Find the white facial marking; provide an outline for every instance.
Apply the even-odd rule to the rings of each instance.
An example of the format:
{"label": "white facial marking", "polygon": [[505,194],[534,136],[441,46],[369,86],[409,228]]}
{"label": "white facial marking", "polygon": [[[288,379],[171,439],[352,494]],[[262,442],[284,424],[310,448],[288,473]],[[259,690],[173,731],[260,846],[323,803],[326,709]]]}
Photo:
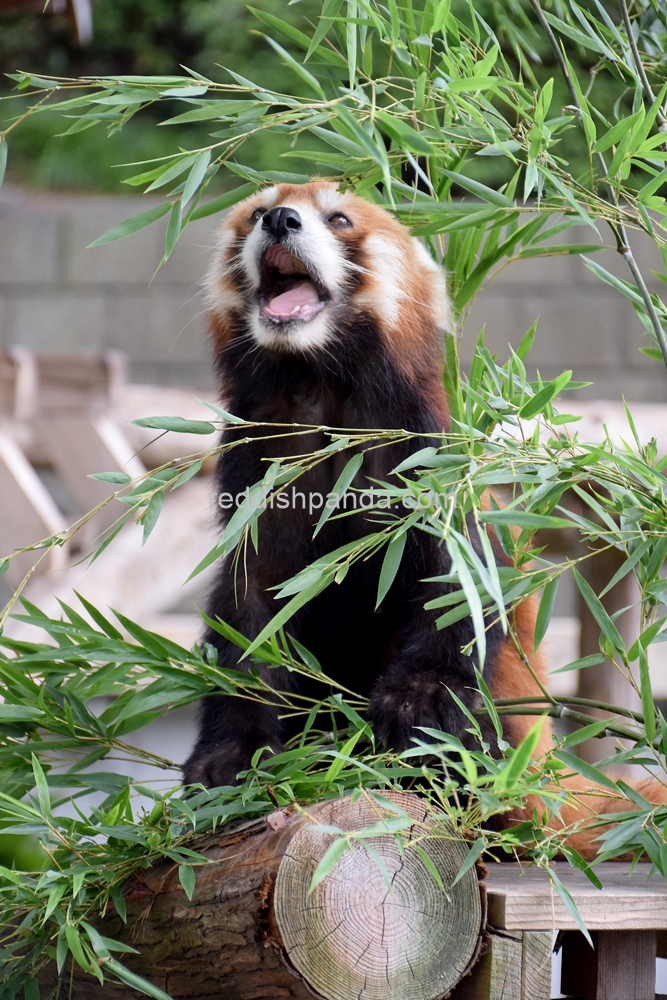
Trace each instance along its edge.
{"label": "white facial marking", "polygon": [[317,200],[322,212],[331,214],[336,210],[340,208],[343,196],[336,190],[332,188],[321,188],[317,193]]}
{"label": "white facial marking", "polygon": [[432,274],[430,281],[432,297],[431,308],[434,321],[439,329],[449,329],[451,324],[451,314],[449,300],[446,287],[445,273],[443,269],[431,256],[426,248],[420,240],[413,236],[413,247],[420,264],[424,270]]}
{"label": "white facial marking", "polygon": [[370,234],[364,244],[367,260],[367,268],[372,277],[369,286],[356,296],[356,301],[370,309],[374,314],[382,318],[388,327],[394,326],[399,320],[400,305],[406,294],[403,284],[405,253],[398,245],[385,236],[378,234]]}
{"label": "white facial marking", "polygon": [[260,314],[259,294],[261,281],[261,259],[273,241],[263,228],[259,219],[246,240],[240,255],[240,262],[252,294],[252,300],[247,307],[247,320],[253,337],[258,344],[268,348],[296,352],[308,351],[324,345],[331,337],[333,325],[330,312],[342,298],[350,269],[336,237],[312,201],[293,196],[280,203],[282,207],[291,208],[298,212],[302,224],[300,229],[291,233],[283,245],[302,262],[311,276],[326,290],[330,298],[319,312],[307,321],[278,322]]}
{"label": "white facial marking", "polygon": [[270,349],[294,353],[303,353],[322,347],[331,339],[331,320],[326,308],[313,317],[310,321],[302,323],[297,322],[289,324],[268,324],[260,318],[257,308],[251,307],[247,316],[251,334],[257,344]]}
{"label": "white facial marking", "polygon": [[261,206],[267,208],[274,207],[277,201],[278,195],[278,188],[275,184],[271,186],[261,190],[260,193],[262,199]]}
{"label": "white facial marking", "polygon": [[421,266],[426,270],[434,272],[441,270],[435,262],[422,242],[417,238],[413,236],[413,249],[418,259]]}

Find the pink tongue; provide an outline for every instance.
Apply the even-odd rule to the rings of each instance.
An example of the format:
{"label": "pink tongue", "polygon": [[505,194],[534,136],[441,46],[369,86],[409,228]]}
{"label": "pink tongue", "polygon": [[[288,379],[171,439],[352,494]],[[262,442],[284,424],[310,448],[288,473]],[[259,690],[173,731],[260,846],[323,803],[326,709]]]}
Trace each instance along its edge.
{"label": "pink tongue", "polygon": [[287,291],[273,298],[262,310],[262,314],[270,319],[285,320],[294,318],[309,319],[323,306],[315,286],[309,281],[302,281]]}

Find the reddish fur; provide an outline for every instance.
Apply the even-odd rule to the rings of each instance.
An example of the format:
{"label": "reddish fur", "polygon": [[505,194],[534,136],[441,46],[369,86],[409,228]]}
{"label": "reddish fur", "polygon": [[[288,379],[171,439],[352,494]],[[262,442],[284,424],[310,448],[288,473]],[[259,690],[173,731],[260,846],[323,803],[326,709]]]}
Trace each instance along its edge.
{"label": "reddish fur", "polygon": [[[449,423],[446,396],[440,376],[443,360],[440,345],[434,342],[433,331],[434,325],[442,324],[444,317],[434,314],[438,300],[438,272],[429,272],[415,253],[414,242],[408,231],[389,212],[351,193],[339,195],[340,211],[348,213],[354,221],[353,229],[336,231],[335,235],[348,255],[359,254],[361,265],[370,269],[370,255],[363,249],[370,236],[383,238],[399,255],[408,295],[400,302],[398,323],[390,325],[380,323],[387,347],[398,369],[408,378],[422,383],[424,394],[431,400],[432,412],[437,414],[443,428]],[[233,234],[232,242],[223,250],[222,260],[229,265],[254,226],[249,221],[254,210],[262,207],[265,196],[261,190],[231,210],[224,223],[223,232]],[[319,191],[336,192],[335,185],[324,182],[313,182],[306,185],[278,184],[275,205],[288,201],[293,204],[306,203],[319,210],[318,195]],[[216,351],[224,349],[231,337],[234,310],[226,307],[219,311],[214,301],[211,310],[211,331]],[[218,271],[209,290],[210,296],[225,304],[231,294],[239,294],[242,289],[241,280],[233,275],[221,275]],[[366,301],[375,294],[382,295],[381,282],[387,276],[371,274],[364,274],[359,288],[353,296]]]}
{"label": "reddish fur", "polygon": [[[282,184],[271,190],[271,207],[286,202],[297,206],[305,203],[323,215],[327,212],[318,199],[323,196],[351,219],[354,226],[334,231],[344,256],[366,270],[357,276],[349,297],[351,309],[372,314],[395,367],[411,383],[417,386],[439,428],[449,429],[447,402],[441,378],[442,364],[441,335],[446,319],[446,304],[441,292],[442,279],[433,263],[423,257],[407,229],[385,210],[351,193],[337,195],[335,186],[320,181],[301,186]],[[208,285],[212,336],[217,356],[229,346],[244,305],[245,291],[240,271],[229,271],[254,225],[249,219],[256,208],[264,207],[268,197],[265,189],[235,207],[227,216],[222,232],[223,241]],[[533,675],[509,638],[498,649],[490,686],[494,698],[540,697],[542,692],[535,676],[546,686],[547,676],[543,655],[532,653],[537,603],[531,597],[514,611],[514,624],[523,650],[532,667]],[[578,797],[578,805],[564,807],[561,820],[568,825],[589,815],[611,813],[629,808],[627,799],[612,800],[605,794]],[[535,716],[503,716],[507,737],[517,746],[535,723]],[[568,842],[588,858],[595,855],[598,830],[573,835]],[[667,789],[650,780],[637,788],[653,802],[667,803]],[[393,301],[394,312],[383,310],[391,284],[392,258],[397,264],[394,274],[404,294]],[[551,724],[546,718],[536,753],[538,758],[546,754],[552,744]],[[509,822],[525,818],[539,802],[528,800],[524,808],[508,818]],[[584,792],[590,784],[578,776],[566,782],[571,791]],[[370,247],[380,247],[377,262]]]}

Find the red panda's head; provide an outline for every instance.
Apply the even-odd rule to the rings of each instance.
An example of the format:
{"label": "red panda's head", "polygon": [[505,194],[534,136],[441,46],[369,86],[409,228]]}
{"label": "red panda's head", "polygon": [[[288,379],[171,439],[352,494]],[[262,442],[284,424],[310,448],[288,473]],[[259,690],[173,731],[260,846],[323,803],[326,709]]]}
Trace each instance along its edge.
{"label": "red panda's head", "polygon": [[371,318],[390,353],[404,370],[437,353],[449,317],[443,271],[418,240],[387,211],[351,193],[340,193],[332,183],[314,182],[302,185],[282,184],[265,188],[236,206],[225,219],[206,286],[216,347],[223,348],[241,326],[259,347],[275,352],[311,353],[323,348],[334,350],[338,331],[363,315]]}

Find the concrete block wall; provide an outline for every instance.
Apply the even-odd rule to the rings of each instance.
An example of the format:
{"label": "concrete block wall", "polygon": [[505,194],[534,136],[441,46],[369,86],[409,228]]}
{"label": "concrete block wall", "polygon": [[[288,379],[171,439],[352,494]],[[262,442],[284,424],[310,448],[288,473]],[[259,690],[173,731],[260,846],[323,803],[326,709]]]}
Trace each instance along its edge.
{"label": "concrete block wall", "polygon": [[[498,273],[474,302],[465,324],[461,350],[463,360],[469,363],[477,336],[484,323],[486,345],[503,360],[508,356],[508,342],[516,346],[538,316],[537,334],[530,357],[532,372],[537,368],[545,379],[554,377],[563,370],[572,369],[574,380],[593,382],[590,387],[572,392],[574,396],[590,399],[625,399],[644,402],[667,402],[667,375],[663,364],[642,354],[638,348],[655,346],[629,301],[621,294],[603,282],[588,268],[579,254],[514,261]],[[664,269],[659,252],[651,240],[640,233],[630,235],[634,255],[649,287],[666,297],[667,289],[651,272]],[[627,266],[615,249],[608,248],[586,255],[615,276],[627,280],[632,279]],[[599,238],[589,227],[575,227],[559,235],[555,242],[596,244]],[[600,225],[601,244],[607,246],[611,235]]]}
{"label": "concrete block wall", "polygon": [[159,201],[129,197],[85,197],[34,194],[0,188],[0,347],[18,343],[40,350],[77,350],[115,348],[128,354],[132,381],[205,387],[213,384],[200,283],[212,251],[216,219],[204,220],[189,227],[165,266],[153,277],[164,248],[165,219],[122,241],[87,250],[86,246],[116,224],[151,207]]}
{"label": "concrete block wall", "polygon": [[[111,227],[159,202],[140,197],[99,197],[34,194],[6,187],[0,188],[0,347],[18,343],[38,349],[63,350],[118,348],[128,355],[132,380],[210,388],[212,381],[200,284],[210,258],[217,219],[212,217],[187,228],[168,263],[152,278],[162,254],[166,219],[122,241],[88,250],[84,247]],[[485,323],[487,345],[505,359],[508,341],[516,345],[537,316],[541,317],[531,363],[547,379],[570,367],[576,379],[595,383],[577,394],[589,398],[667,402],[667,379],[662,365],[640,354],[638,347],[652,343],[627,300],[597,279],[577,255],[519,261],[505,268],[477,298],[465,326],[461,356],[469,362],[478,332]],[[649,272],[662,266],[651,240],[633,236],[633,248],[650,285],[666,290]],[[626,265],[611,248],[594,255],[601,264],[620,277],[628,278]],[[593,229],[584,226],[557,238],[590,243],[598,241]],[[601,226],[602,240],[609,239]]]}

